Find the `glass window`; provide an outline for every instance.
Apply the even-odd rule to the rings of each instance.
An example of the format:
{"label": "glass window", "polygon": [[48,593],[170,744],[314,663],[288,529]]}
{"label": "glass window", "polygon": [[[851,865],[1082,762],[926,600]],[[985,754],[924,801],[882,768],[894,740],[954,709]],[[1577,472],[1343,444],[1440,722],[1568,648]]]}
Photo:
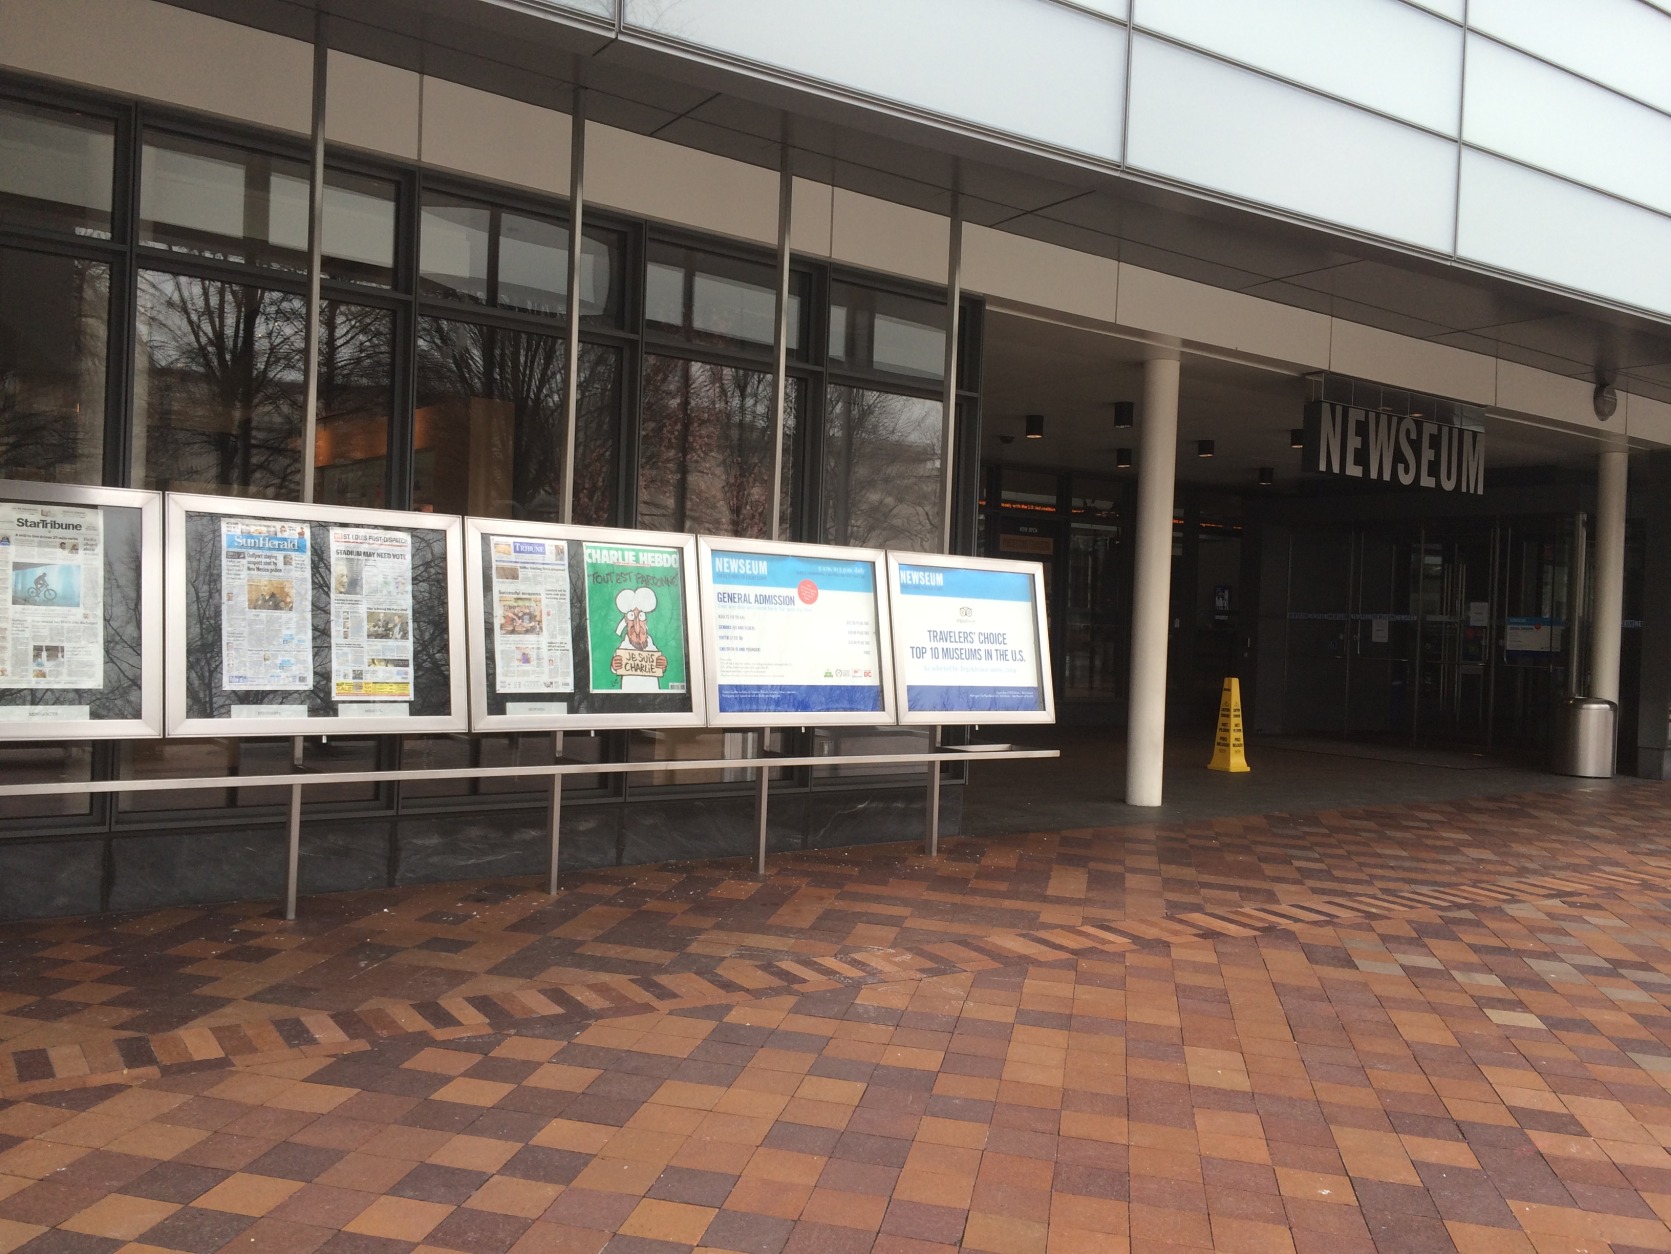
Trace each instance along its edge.
{"label": "glass window", "polygon": [[[564,439],[565,344],[559,336],[511,330],[452,319],[425,317],[419,321],[417,413],[415,419],[414,499],[419,508],[449,513],[554,521],[559,517]],[[609,523],[614,507],[615,437],[620,391],[620,350],[584,343],[581,356],[574,508],[574,522],[595,525]]]}
{"label": "glass window", "polygon": [[[293,740],[286,738],[206,739],[122,742],[118,777],[125,780],[287,774],[293,771]],[[119,794],[118,808],[122,813],[282,806],[288,803],[289,790],[283,786],[246,788],[208,788]],[[377,740],[371,736],[305,738],[302,763],[309,773],[377,770]],[[305,803],[375,801],[377,785],[370,783],[307,787]]]}
{"label": "glass window", "polygon": [[[310,173],[304,162],[151,131],[143,144],[140,198],[140,243],[169,250],[305,273],[307,266]],[[327,277],[388,287],[392,283],[397,189],[395,183],[327,169],[322,246]]]}
{"label": "glass window", "polygon": [[[773,265],[729,257],[661,242],[650,243],[646,287],[645,322],[649,329],[694,342],[739,349],[773,349],[775,342],[777,272]],[[799,356],[802,343],[805,274],[792,273],[788,314],[788,353]]]}
{"label": "glass window", "polygon": [[[1127,160],[1133,166],[1323,220],[1446,252],[1452,245],[1456,143],[1155,39],[1139,35],[1134,46]],[[1305,170],[1297,173],[1294,154],[1305,153]]]}
{"label": "glass window", "polygon": [[[283,499],[299,497],[303,403],[304,297],[256,287],[142,270],[138,284],[135,388],[134,479],[148,488]],[[392,315],[343,303],[325,302],[321,314],[320,454],[330,458],[320,484],[336,500],[365,500],[369,482],[383,473],[376,463],[387,442]],[[349,470],[353,461],[374,462],[372,469]]]}
{"label": "glass window", "polygon": [[[0,781],[7,785],[84,783],[92,779],[93,745],[88,742],[53,742],[0,744]],[[91,794],[65,794],[30,797],[0,797],[0,819],[14,820],[91,814]]]}
{"label": "glass window", "polygon": [[[795,0],[793,21],[783,21],[783,0],[625,0],[624,22],[676,39],[841,86],[1077,151],[1118,160],[1126,31],[1119,25],[1064,5],[1021,0]],[[1120,15],[1125,7],[1116,0],[1092,0],[1085,6]]]}
{"label": "glass window", "polygon": [[[402,738],[402,769],[421,770],[548,765],[553,762],[553,736],[548,733],[493,733],[476,735],[410,736]],[[514,793],[547,795],[549,780],[520,777],[494,777],[476,780],[456,779],[406,781],[400,785],[402,800],[423,797],[457,797]],[[601,761],[606,739],[600,736],[568,735],[563,740],[563,756],[567,759],[589,762]],[[564,792],[600,788],[605,776],[588,774],[564,777]]]}
{"label": "glass window", "polygon": [[[567,226],[556,220],[516,212],[441,193],[425,193],[420,222],[421,292],[431,299],[459,301],[557,317],[566,313],[569,235]],[[581,273],[583,323],[616,326],[621,322],[620,257],[623,245],[619,232],[587,227],[582,244]]]}
{"label": "glass window", "polygon": [[104,409],[109,295],[109,267],[102,263],[11,249],[0,249],[0,478],[90,484],[102,482]]}
{"label": "glass window", "polygon": [[[764,732],[750,731],[691,729],[656,729],[629,733],[628,761],[694,761],[757,758],[763,751],[784,752],[787,734],[780,730]],[[758,778],[755,768],[739,766],[700,771],[684,769],[635,773],[627,776],[629,792],[653,787],[751,783]],[[769,773],[772,780],[788,778],[788,770],[774,766]]]}
{"label": "glass window", "polygon": [[[763,538],[769,533],[772,444],[773,375],[764,372],[651,354],[646,356],[639,451],[638,526],[651,529]],[[792,448],[801,384],[794,380],[786,393],[785,450]],[[792,457],[784,456],[783,518],[793,517],[790,500]]]}
{"label": "glass window", "polygon": [[0,101],[0,220],[24,225],[56,227],[99,238],[110,238],[114,160],[114,122],[76,113],[12,101]]}
{"label": "glass window", "polygon": [[825,543],[931,552],[941,548],[942,471],[941,467],[942,405],[939,401],[831,384],[828,388],[822,479],[823,516],[822,537]]}
{"label": "glass window", "polygon": [[393,394],[393,356],[394,318],[392,312],[339,302],[324,302],[321,312],[319,397],[315,445],[315,500],[325,503],[376,508],[387,507],[387,457]]}
{"label": "glass window", "polygon": [[944,375],[947,308],[940,302],[837,282],[831,284],[830,332],[828,350],[830,363],[851,369],[886,373],[919,379],[940,380]]}

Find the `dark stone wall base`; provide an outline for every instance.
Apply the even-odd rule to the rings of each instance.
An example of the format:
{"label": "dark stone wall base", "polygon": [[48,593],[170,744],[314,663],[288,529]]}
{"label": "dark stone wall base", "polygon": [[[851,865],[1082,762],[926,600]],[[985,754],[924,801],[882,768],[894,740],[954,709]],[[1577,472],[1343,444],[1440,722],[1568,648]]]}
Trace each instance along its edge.
{"label": "dark stone wall base", "polygon": [[[92,839],[0,841],[0,921],[55,917],[280,897],[284,892],[285,836],[282,825],[270,823],[241,828],[119,835]],[[545,875],[548,855],[545,813],[537,810],[504,810],[479,813],[303,821],[298,891],[304,896],[467,879]],[[562,871],[692,860],[754,857],[755,828],[753,796],[694,796],[662,801],[566,805],[562,813],[560,863]],[[923,785],[773,794],[769,815],[769,853],[895,842],[921,842],[927,802]],[[955,836],[961,829],[963,788],[949,783],[942,788],[941,836]]]}

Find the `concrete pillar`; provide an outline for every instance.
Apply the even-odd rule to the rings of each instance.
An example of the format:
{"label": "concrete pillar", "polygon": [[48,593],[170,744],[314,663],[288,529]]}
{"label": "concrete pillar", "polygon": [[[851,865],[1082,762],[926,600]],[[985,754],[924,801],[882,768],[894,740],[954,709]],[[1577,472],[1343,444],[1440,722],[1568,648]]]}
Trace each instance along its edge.
{"label": "concrete pillar", "polygon": [[1162,803],[1174,498],[1178,429],[1180,362],[1174,355],[1153,357],[1144,364],[1144,400],[1139,431],[1138,478],[1135,529],[1126,802],[1134,806],[1158,806]]}
{"label": "concrete pillar", "polygon": [[1628,451],[1620,447],[1605,449],[1599,456],[1593,586],[1589,695],[1618,703],[1620,687],[1620,659],[1623,618],[1623,599]]}

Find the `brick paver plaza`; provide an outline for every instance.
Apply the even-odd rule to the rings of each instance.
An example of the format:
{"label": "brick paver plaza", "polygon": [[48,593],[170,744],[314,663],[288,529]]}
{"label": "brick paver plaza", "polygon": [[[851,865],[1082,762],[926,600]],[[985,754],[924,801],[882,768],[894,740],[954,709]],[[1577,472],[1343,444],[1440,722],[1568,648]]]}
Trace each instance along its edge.
{"label": "brick paver plaza", "polygon": [[523,880],[306,900],[300,921],[285,925],[265,903],[0,928],[0,1252],[313,1251],[798,1252],[1063,1251],[1626,1251],[1671,1249],[1671,791],[1623,780],[1596,790],[951,841],[937,862],[899,846],[780,857],[763,881],[736,862],[577,874],[555,900]]}

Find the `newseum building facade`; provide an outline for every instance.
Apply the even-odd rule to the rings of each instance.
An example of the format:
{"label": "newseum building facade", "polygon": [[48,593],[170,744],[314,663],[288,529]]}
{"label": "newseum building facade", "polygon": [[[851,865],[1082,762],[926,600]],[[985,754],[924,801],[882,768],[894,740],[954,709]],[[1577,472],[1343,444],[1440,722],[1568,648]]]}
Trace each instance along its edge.
{"label": "newseum building facade", "polygon": [[[1061,732],[1110,736],[1110,804],[1159,805],[1166,731],[1211,728],[1225,676],[1240,678],[1248,731],[1545,759],[1571,696],[1612,701],[1618,770],[1671,777],[1671,7],[1649,0],[188,0],[0,0],[0,479],[12,485],[140,490],[305,525],[314,508],[573,525],[1039,562]],[[737,855],[752,847],[756,773],[726,760],[830,758],[771,772],[771,849],[910,839],[924,824],[923,771],[874,761],[940,735],[925,726],[607,726],[581,733],[399,726],[320,734],[30,736],[16,721],[0,749],[0,919],[274,896],[285,887],[289,788],[159,785],[305,772],[298,873],[304,894],[543,871],[548,850],[548,780],[477,771],[578,761],[561,794],[564,868]],[[38,685],[76,669],[75,656],[43,645],[24,660]],[[11,601],[32,612],[60,590],[12,574]],[[947,768],[940,830],[957,832],[961,773]],[[288,592],[250,583],[249,611],[289,612]],[[632,588],[610,630],[639,633]],[[369,612],[388,641],[406,629]]]}

